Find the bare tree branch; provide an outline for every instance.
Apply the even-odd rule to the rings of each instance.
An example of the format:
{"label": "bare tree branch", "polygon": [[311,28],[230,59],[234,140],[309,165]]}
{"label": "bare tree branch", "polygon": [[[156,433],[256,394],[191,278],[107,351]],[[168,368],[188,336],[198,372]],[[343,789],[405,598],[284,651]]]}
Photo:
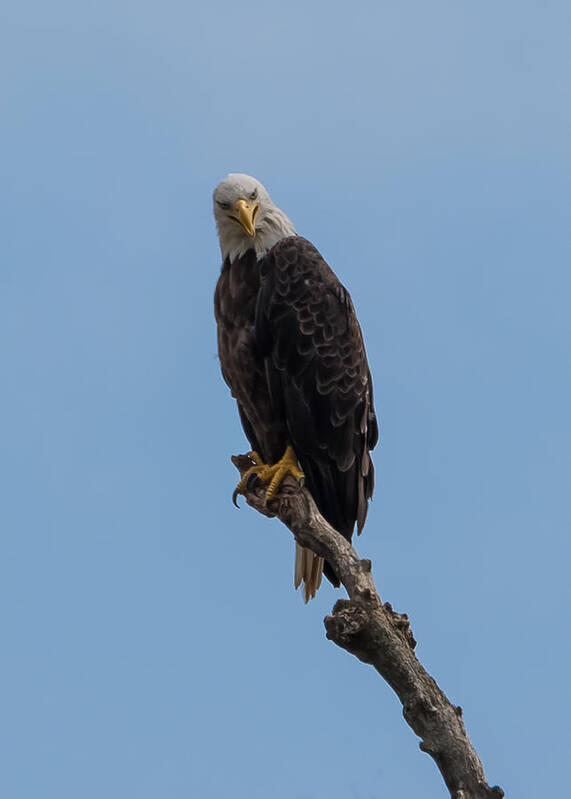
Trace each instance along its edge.
{"label": "bare tree branch", "polygon": [[[331,564],[347,591],[349,598],[337,601],[330,616],[324,618],[327,637],[362,661],[373,666],[397,694],[403,706],[403,717],[421,739],[420,748],[433,758],[443,777],[452,799],[501,799],[505,794],[499,786],[490,787],[486,780],[483,767],[468,737],[462,718],[462,710],[450,702],[414,654],[415,641],[406,614],[396,613],[388,602],[382,603],[372,578],[370,560],[360,560],[350,543],[325,521],[319,512],[309,492],[289,477],[284,480],[279,492],[271,502],[266,503],[264,487],[255,476],[248,483],[245,494],[247,503],[266,516],[279,518],[290,530],[300,545],[311,549]],[[247,454],[231,458],[241,475],[253,465]]]}

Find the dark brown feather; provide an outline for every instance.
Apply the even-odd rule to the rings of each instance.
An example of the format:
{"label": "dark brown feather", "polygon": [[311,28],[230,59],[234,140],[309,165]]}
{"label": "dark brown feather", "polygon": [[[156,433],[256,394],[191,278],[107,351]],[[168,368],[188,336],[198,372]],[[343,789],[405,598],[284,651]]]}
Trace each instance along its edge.
{"label": "dark brown feather", "polygon": [[[258,262],[252,250],[232,263],[225,261],[216,290],[215,303],[220,361],[223,375],[238,403],[243,426],[252,447],[271,463],[281,458],[287,444],[291,442],[306,476],[306,484],[324,517],[350,541],[355,524],[362,530],[374,484],[374,471],[369,452],[377,443],[378,429],[373,404],[373,390],[362,335],[350,296],[313,245],[302,237],[294,236],[280,241]],[[338,580],[326,563],[325,574],[337,585]]]}

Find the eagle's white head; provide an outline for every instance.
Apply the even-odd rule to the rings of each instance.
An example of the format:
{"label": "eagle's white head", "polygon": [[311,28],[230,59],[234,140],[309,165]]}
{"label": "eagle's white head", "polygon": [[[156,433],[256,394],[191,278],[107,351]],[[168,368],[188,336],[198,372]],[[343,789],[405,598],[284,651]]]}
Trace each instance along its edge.
{"label": "eagle's white head", "polygon": [[256,179],[246,174],[232,173],[218,184],[214,192],[214,212],[223,260],[229,257],[231,263],[253,247],[259,259],[281,239],[296,234],[295,228],[287,216],[273,204],[265,187]]}

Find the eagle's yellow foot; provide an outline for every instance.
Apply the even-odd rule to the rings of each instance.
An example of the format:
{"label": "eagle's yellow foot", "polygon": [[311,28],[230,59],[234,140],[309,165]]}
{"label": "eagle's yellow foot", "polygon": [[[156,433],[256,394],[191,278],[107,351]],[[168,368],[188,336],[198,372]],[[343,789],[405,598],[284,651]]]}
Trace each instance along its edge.
{"label": "eagle's yellow foot", "polygon": [[256,451],[248,454],[254,465],[244,472],[233,494],[233,501],[235,505],[238,494],[245,494],[248,481],[252,475],[256,475],[267,487],[266,492],[266,501],[271,501],[284,478],[289,474],[299,482],[303,481],[304,475],[300,468],[292,447],[288,445],[282,458],[275,464],[271,465],[265,464]]}
{"label": "eagle's yellow foot", "polygon": [[299,467],[298,461],[292,447],[288,445],[284,454],[280,460],[275,464],[267,468],[267,471],[264,478],[264,482],[269,483],[266,493],[266,501],[271,501],[284,478],[289,474],[297,481],[301,483],[304,478],[304,474]]}

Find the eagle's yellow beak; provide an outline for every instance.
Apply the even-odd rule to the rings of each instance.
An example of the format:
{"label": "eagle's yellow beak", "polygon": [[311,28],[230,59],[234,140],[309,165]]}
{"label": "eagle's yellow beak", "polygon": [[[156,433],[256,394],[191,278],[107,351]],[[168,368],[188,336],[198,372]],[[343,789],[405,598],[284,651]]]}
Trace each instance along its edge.
{"label": "eagle's yellow beak", "polygon": [[235,218],[240,224],[249,236],[253,237],[255,234],[255,221],[258,210],[258,205],[249,203],[243,199],[238,199],[234,205],[234,209],[236,214]]}

